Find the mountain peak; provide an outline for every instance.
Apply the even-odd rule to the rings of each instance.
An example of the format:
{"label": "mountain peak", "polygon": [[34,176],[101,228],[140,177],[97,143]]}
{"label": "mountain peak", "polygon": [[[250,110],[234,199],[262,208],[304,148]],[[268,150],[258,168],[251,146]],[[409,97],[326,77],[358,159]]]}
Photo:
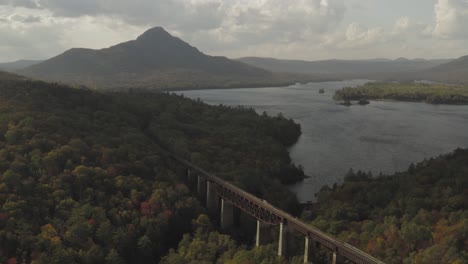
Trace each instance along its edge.
{"label": "mountain peak", "polygon": [[149,41],[158,40],[162,38],[173,38],[173,36],[167,32],[164,28],[160,27],[153,27],[144,32],[144,33],[137,38],[138,41]]}
{"label": "mountain peak", "polygon": [[24,69],[24,73],[32,77],[55,81],[77,83],[94,86],[111,87],[117,87],[141,85],[151,87],[167,87],[169,82],[172,87],[193,85],[222,86],[229,85],[234,80],[242,80],[250,85],[252,79],[257,80],[266,80],[271,77],[270,72],[222,57],[213,57],[204,54],[194,47],[180,39],[171,35],[161,27],[155,27],[146,31],[135,40],[132,40],[99,50],[83,49],[72,49],[39,64]]}

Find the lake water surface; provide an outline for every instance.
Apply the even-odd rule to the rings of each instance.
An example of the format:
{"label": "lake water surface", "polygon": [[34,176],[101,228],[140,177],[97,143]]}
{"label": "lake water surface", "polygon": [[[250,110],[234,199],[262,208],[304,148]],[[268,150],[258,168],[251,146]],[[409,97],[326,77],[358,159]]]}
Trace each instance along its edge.
{"label": "lake water surface", "polygon": [[[233,89],[225,90],[196,90],[179,92],[190,98],[199,98],[209,104],[242,105],[254,108],[259,113],[265,111],[273,116],[280,112],[302,125],[302,134],[297,143],[290,150],[291,157],[295,163],[303,166],[305,173],[312,177],[291,187],[301,201],[312,201],[316,192],[323,186],[341,182],[348,169],[368,171],[377,174],[381,172],[387,174],[407,169],[409,164],[452,151],[458,147],[468,147],[468,106],[434,105],[419,103],[373,101],[367,106],[354,105],[350,107],[339,105],[332,98],[334,91],[346,86],[354,86],[366,83],[366,80],[301,84],[286,87]],[[326,91],[322,95],[318,92],[321,87]]]}

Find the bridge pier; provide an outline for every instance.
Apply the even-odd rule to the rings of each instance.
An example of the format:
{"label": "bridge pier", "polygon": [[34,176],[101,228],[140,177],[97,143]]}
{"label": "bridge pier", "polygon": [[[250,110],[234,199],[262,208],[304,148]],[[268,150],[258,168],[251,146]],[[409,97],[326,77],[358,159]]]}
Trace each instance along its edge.
{"label": "bridge pier", "polygon": [[266,235],[265,232],[264,232],[267,225],[262,222],[261,221],[257,219],[256,236],[256,242],[255,246],[258,247],[264,243],[265,243],[265,239],[264,236]]}
{"label": "bridge pier", "polygon": [[193,181],[193,174],[190,169],[187,169],[186,173],[187,177],[187,181],[190,183],[194,182]]}
{"label": "bridge pier", "polygon": [[217,208],[218,203],[217,202],[218,198],[216,193],[214,189],[213,188],[213,183],[209,181],[206,181],[206,206],[208,210],[212,212],[216,210]]}
{"label": "bridge pier", "polygon": [[304,263],[310,263],[309,260],[309,256],[310,248],[309,250],[310,244],[310,242],[314,242],[307,236],[305,238],[304,255]]}
{"label": "bridge pier", "polygon": [[188,168],[186,173],[187,177],[187,184],[192,192],[194,192],[195,188],[195,185],[197,185],[197,181],[198,181],[196,173],[195,173],[189,169]]}
{"label": "bridge pier", "polygon": [[203,192],[203,187],[204,183],[203,182],[203,178],[199,175],[197,175],[197,192],[200,194],[204,193]]}
{"label": "bridge pier", "polygon": [[283,222],[281,222],[279,228],[280,229],[279,231],[278,250],[278,256],[284,256],[286,252],[286,248],[287,244],[286,242],[287,232],[287,225]]}
{"label": "bridge pier", "polygon": [[234,207],[232,203],[223,199],[221,199],[221,228],[223,229],[227,229],[233,226],[234,222]]}
{"label": "bridge pier", "polygon": [[197,189],[198,195],[202,204],[205,204],[206,202],[206,188],[207,186],[206,181],[207,183],[206,179],[199,175],[197,175]]}
{"label": "bridge pier", "polygon": [[[332,263],[335,264],[340,263],[344,263],[346,258],[339,254],[337,253],[339,252],[335,251],[333,253],[332,259]],[[333,261],[334,258],[334,263]]]}

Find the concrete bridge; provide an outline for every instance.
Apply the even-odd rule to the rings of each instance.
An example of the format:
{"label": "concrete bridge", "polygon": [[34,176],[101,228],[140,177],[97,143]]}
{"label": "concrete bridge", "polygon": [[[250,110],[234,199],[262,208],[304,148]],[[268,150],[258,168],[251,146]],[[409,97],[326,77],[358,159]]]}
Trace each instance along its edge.
{"label": "concrete bridge", "polygon": [[279,226],[278,243],[278,256],[284,255],[286,246],[286,241],[285,237],[288,230],[295,230],[304,236],[304,263],[309,263],[313,243],[317,243],[330,250],[332,263],[336,264],[338,258],[343,258],[357,264],[384,264],[384,263],[359,249],[341,241],[323,232],[301,220],[279,209],[265,201],[233,185],[187,161],[167,151],[162,150],[169,156],[185,168],[188,180],[196,180],[198,193],[206,197],[206,207],[211,210],[220,208],[220,220],[222,228],[227,228],[234,224],[234,206],[250,215],[257,220],[256,239],[256,246],[259,246],[261,242],[261,228],[265,225],[270,225]]}

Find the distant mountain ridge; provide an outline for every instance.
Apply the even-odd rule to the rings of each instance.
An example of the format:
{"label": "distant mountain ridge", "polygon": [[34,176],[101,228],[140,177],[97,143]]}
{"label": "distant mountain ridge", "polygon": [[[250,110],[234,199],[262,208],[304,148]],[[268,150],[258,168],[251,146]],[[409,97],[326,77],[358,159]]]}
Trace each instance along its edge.
{"label": "distant mountain ridge", "polygon": [[[19,61],[13,64],[18,68],[7,69],[32,78],[83,85],[98,89],[126,89],[130,88],[163,89],[231,88],[239,87],[276,86],[300,82],[363,78],[362,79],[406,81],[423,79],[433,81],[463,83],[468,81],[468,56],[456,60],[446,59],[433,60],[400,58],[393,60],[382,58],[363,60],[326,60],[318,61],[286,60],[270,58],[248,57],[233,60],[223,57],[206,55],[193,46],[170,34],[159,26],[148,30],[136,39],[98,50],[79,48],[74,48],[48,60],[37,63],[33,61]],[[20,65],[33,64],[23,70]]]}
{"label": "distant mountain ridge", "polygon": [[443,82],[458,83],[468,83],[468,55],[459,58],[450,62],[442,64],[424,71],[419,75],[420,79],[425,79],[433,81]]}
{"label": "distant mountain ridge", "polygon": [[392,78],[396,75],[401,74],[416,73],[452,61],[449,59],[434,60],[416,59],[412,60],[405,58],[400,58],[393,60],[380,58],[376,59],[362,60],[328,60],[314,61],[292,60],[285,60],[269,58],[251,57],[244,57],[237,60],[256,67],[262,68],[274,72],[284,72],[304,74],[316,74],[328,76],[335,76],[343,78],[372,78],[379,79]]}
{"label": "distant mountain ridge", "polygon": [[41,60],[16,60],[18,61],[10,62],[0,63],[0,70],[3,70],[10,71],[23,69],[32,65],[42,62]]}
{"label": "distant mountain ridge", "polygon": [[167,88],[227,87],[250,84],[292,82],[291,78],[287,80],[281,76],[262,69],[223,57],[211,56],[206,55],[178,38],[174,37],[159,26],[148,30],[135,40],[121,43],[111,47],[99,50],[77,48],[71,49],[53,58],[27,68],[19,72],[27,76],[46,80],[82,84],[98,88],[110,88],[137,87],[162,89]]}
{"label": "distant mountain ridge", "polygon": [[0,71],[0,81],[13,80],[26,80],[27,78],[23,76],[17,75],[13,73],[2,71]]}

